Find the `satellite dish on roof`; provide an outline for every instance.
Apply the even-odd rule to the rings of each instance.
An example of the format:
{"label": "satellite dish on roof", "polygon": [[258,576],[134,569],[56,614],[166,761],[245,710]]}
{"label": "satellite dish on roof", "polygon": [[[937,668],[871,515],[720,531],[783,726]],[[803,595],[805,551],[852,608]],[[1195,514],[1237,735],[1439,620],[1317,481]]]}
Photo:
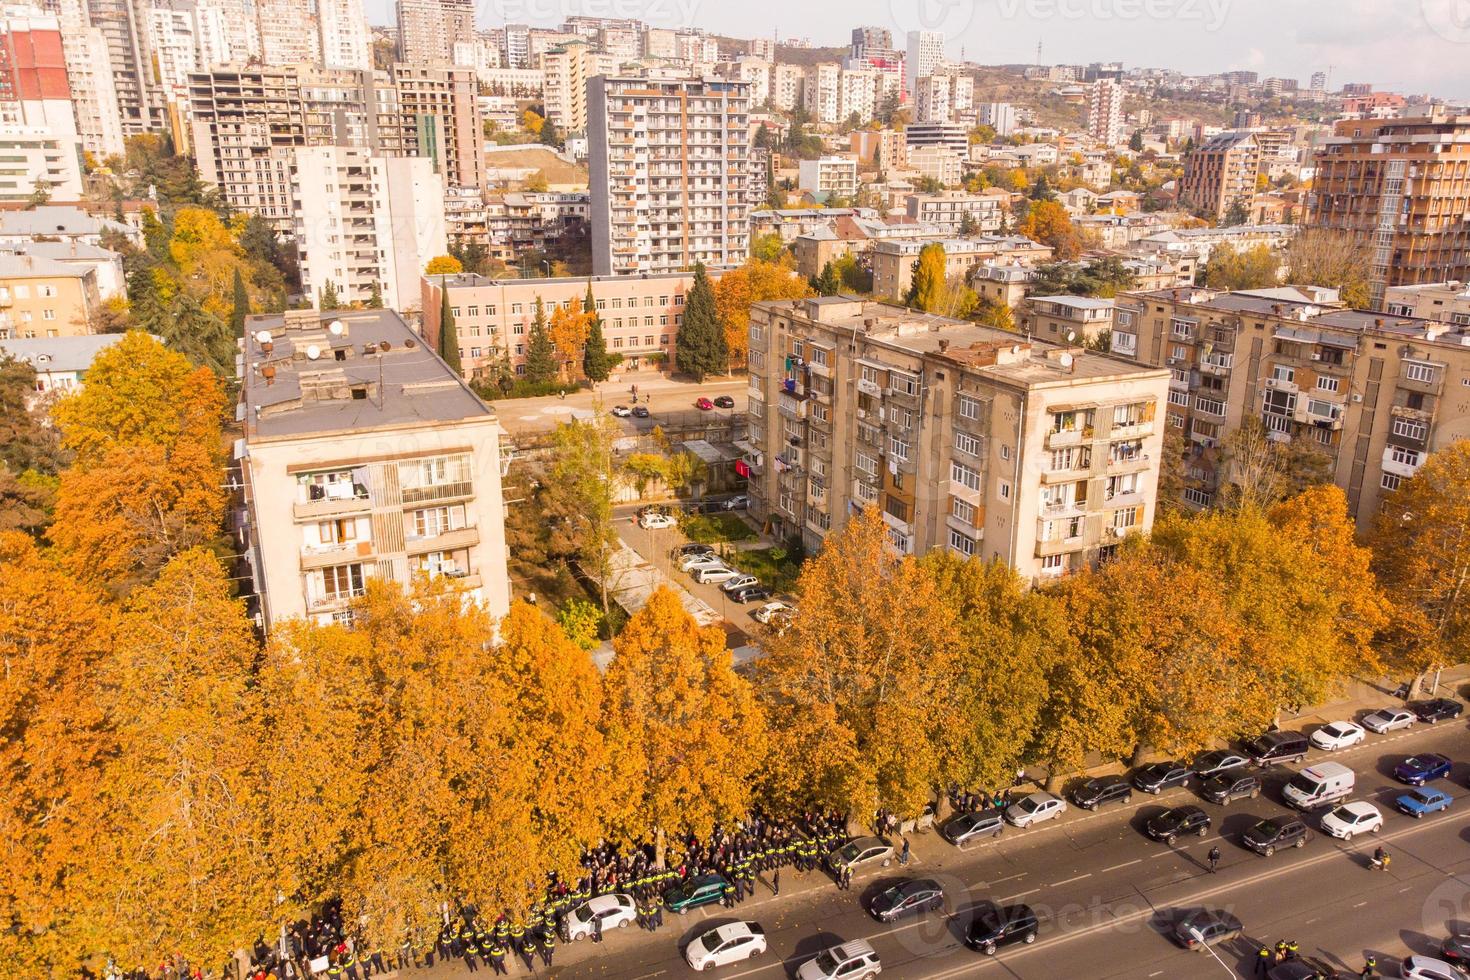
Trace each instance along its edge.
{"label": "satellite dish on roof", "polygon": [[272,340],[272,334],[267,330],[262,330],[256,333],[255,338],[259,344],[269,344]]}
{"label": "satellite dish on roof", "polygon": [[1073,366],[1074,356],[1065,352],[1060,355],[1059,360],[1060,365],[1065,369],[1069,369]]}
{"label": "satellite dish on roof", "polygon": [[1076,332],[1069,330],[1065,337],[1068,342],[1074,342],[1076,339]]}
{"label": "satellite dish on roof", "polygon": [[345,330],[345,326],[341,320],[333,320],[328,326],[328,331],[334,336],[341,336]]}
{"label": "satellite dish on roof", "polygon": [[320,347],[314,344],[307,347],[305,351],[305,356],[310,360],[316,360],[320,357],[321,353]]}

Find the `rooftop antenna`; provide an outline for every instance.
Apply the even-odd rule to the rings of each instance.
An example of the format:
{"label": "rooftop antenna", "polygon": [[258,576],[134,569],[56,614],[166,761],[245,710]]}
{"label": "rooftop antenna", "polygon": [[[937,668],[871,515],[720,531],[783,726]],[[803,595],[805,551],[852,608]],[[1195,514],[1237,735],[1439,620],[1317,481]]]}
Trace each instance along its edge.
{"label": "rooftop antenna", "polygon": [[1036,46],[1036,64],[1039,66],[1042,62],[1042,41],[1039,39]]}

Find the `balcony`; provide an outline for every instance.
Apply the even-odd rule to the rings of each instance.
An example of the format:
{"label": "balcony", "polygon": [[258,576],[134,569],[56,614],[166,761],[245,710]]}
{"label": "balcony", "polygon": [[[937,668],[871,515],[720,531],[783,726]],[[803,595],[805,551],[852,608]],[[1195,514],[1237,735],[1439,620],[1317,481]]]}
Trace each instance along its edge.
{"label": "balcony", "polygon": [[1083,548],[1085,540],[1081,535],[1074,537],[1044,540],[1038,535],[1035,547],[1035,556],[1040,558],[1077,551]]}
{"label": "balcony", "polygon": [[951,514],[946,516],[946,527],[972,538],[979,540],[983,538],[984,530],[984,508],[977,505],[974,519],[977,524],[970,524]]}
{"label": "balcony", "polygon": [[404,487],[401,492],[403,505],[461,499],[473,497],[473,484],[468,480],[449,482],[420,487]]}
{"label": "balcony", "polygon": [[1045,444],[1048,449],[1062,448],[1080,445],[1093,438],[1094,431],[1091,426],[1077,428],[1056,430],[1051,431],[1047,434]]}
{"label": "balcony", "polygon": [[478,527],[471,526],[447,531],[441,534],[422,537],[409,537],[406,543],[406,553],[413,554],[434,551],[453,551],[478,545],[480,541]]}
{"label": "balcony", "polygon": [[307,604],[308,610],[314,612],[342,609],[354,599],[360,597],[366,593],[366,587],[325,594],[309,598]]}
{"label": "balcony", "polygon": [[373,552],[372,541],[354,541],[332,546],[304,547],[300,557],[300,567],[303,572],[341,564],[352,560],[370,557]]}
{"label": "balcony", "polygon": [[882,397],[884,390],[875,382],[860,378],[856,381],[859,392],[876,397]]}
{"label": "balcony", "polygon": [[293,518],[298,521],[312,521],[367,512],[371,509],[371,500],[365,492],[360,495],[337,497],[329,496],[305,502],[298,502],[293,505]]}

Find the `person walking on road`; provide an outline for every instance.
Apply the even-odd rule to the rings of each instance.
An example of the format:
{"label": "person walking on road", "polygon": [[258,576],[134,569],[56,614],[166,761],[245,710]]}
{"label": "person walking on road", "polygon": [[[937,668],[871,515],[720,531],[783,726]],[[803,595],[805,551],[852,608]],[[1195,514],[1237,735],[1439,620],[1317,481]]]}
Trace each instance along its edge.
{"label": "person walking on road", "polygon": [[1218,846],[1213,846],[1208,853],[1207,857],[1209,864],[1209,873],[1216,873],[1221,856],[1221,852]]}
{"label": "person walking on road", "polygon": [[910,857],[911,849],[909,839],[905,837],[903,840],[903,844],[899,860],[901,866],[907,867]]}

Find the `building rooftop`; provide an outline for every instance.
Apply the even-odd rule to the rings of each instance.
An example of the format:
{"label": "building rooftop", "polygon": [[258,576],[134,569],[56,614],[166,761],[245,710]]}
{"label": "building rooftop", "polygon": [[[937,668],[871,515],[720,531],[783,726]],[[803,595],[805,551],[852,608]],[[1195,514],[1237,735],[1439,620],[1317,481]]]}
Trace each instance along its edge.
{"label": "building rooftop", "polygon": [[0,242],[0,253],[16,254],[21,253],[59,261],[75,260],[98,261],[108,261],[119,258],[119,254],[108,249],[74,240],[64,242],[40,241],[6,244]]}
{"label": "building rooftop", "polygon": [[99,353],[123,340],[124,334],[90,335],[0,340],[0,355],[7,355],[34,366],[39,373],[54,372],[60,373],[85,372]]}
{"label": "building rooftop", "polygon": [[494,418],[494,412],[391,310],[338,311],[329,315],[310,309],[251,317],[246,321],[240,403],[247,442],[375,429],[408,428],[464,420]]}
{"label": "building rooftop", "polygon": [[80,278],[91,274],[92,270],[39,255],[12,251],[0,251],[0,279],[69,278]]}
{"label": "building rooftop", "polygon": [[97,218],[75,207],[47,205],[28,210],[0,211],[0,235],[28,237],[38,235],[62,236],[99,235],[105,231],[112,230],[131,237],[136,236],[136,231],[127,225],[111,220]]}
{"label": "building rooftop", "polygon": [[1045,302],[1077,309],[1111,309],[1115,306],[1112,298],[1106,298],[1086,297],[1067,294],[1036,296],[1029,297],[1032,302]]}

